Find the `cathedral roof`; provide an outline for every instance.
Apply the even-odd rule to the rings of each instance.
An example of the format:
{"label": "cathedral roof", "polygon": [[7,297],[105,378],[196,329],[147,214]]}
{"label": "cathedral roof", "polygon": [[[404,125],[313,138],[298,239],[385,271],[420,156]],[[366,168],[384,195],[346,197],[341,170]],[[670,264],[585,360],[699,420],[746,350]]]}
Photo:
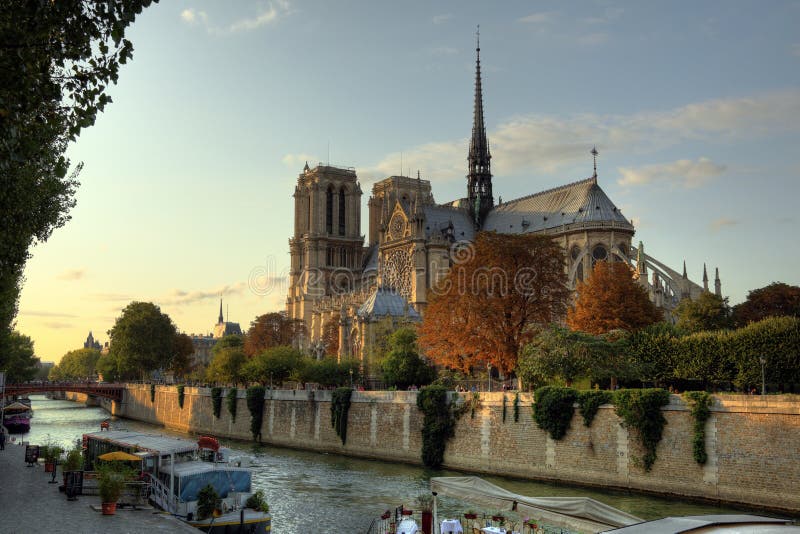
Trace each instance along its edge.
{"label": "cathedral roof", "polygon": [[385,317],[389,316],[396,317],[407,317],[413,320],[419,320],[421,315],[412,307],[409,304],[405,298],[390,288],[377,287],[358,310],[357,315],[361,317]]}
{"label": "cathedral roof", "polygon": [[434,231],[446,231],[452,223],[454,240],[459,241],[464,240],[473,241],[475,236],[474,226],[467,211],[446,205],[427,205],[422,207],[425,218],[426,229],[426,233],[429,238]]}
{"label": "cathedral roof", "polygon": [[221,338],[228,335],[242,335],[242,331],[239,323],[231,322],[221,322],[214,326],[213,338]]}
{"label": "cathedral roof", "polygon": [[597,183],[596,177],[586,179],[507,202],[496,206],[488,215],[482,229],[502,233],[524,233],[541,231],[566,225],[596,223],[612,223],[618,227],[633,231],[633,226],[622,214]]}
{"label": "cathedral roof", "polygon": [[365,272],[377,271],[378,267],[378,255],[379,251],[377,243],[369,247],[366,252],[364,257],[365,257],[362,267],[363,271]]}

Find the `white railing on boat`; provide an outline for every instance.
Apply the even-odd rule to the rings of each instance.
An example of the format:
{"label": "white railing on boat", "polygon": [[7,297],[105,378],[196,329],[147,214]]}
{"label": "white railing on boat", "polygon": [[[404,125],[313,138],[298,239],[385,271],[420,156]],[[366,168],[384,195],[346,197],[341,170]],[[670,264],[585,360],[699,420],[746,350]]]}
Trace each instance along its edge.
{"label": "white railing on boat", "polygon": [[151,492],[151,497],[153,500],[159,507],[168,512],[174,514],[178,513],[178,500],[177,496],[172,494],[169,487],[164,485],[161,481],[151,475],[150,474]]}

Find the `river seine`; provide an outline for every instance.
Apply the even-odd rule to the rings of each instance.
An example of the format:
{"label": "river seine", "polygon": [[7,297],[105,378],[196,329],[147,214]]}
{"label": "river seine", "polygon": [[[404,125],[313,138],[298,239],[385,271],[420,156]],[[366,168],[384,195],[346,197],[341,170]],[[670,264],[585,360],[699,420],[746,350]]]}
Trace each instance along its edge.
{"label": "river seine", "polygon": [[[446,471],[430,471],[414,466],[272,447],[260,447],[244,442],[222,440],[226,446],[252,456],[254,489],[264,489],[273,517],[273,533],[289,533],[317,532],[333,533],[344,532],[353,533],[364,532],[374,517],[401,504],[413,508],[415,496],[427,491],[430,476],[462,475],[462,473]],[[620,492],[598,491],[496,477],[486,476],[487,480],[517,493],[533,496],[589,496],[643,518],[650,519],[672,515],[730,513],[736,510]],[[41,444],[49,439],[70,447],[84,432],[97,432],[108,414],[99,407],[87,407],[79,403],[46,399],[42,396],[32,396],[33,417],[30,433],[23,438],[34,444]],[[192,438],[183,434],[152,425],[123,419],[112,420],[112,429],[127,429]],[[440,515],[454,515],[465,510],[469,505],[442,498]]]}

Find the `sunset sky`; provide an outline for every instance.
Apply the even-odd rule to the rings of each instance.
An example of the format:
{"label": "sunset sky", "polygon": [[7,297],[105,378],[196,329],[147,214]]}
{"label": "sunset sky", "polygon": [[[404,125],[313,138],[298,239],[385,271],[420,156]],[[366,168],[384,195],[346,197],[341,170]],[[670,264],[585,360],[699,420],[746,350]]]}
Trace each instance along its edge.
{"label": "sunset sky", "polygon": [[800,2],[724,1],[623,2],[293,1],[253,2],[164,2],[146,9],[128,32],[136,51],[110,92],[114,102],[68,151],[73,163],[85,162],[72,220],[35,249],[26,270],[16,329],[33,337],[38,357],[57,362],[66,351],[80,347],[90,330],[103,342],[121,309],[133,300],[154,301],[187,333],[208,333],[216,321],[221,294],[231,317],[245,329],[258,314],[284,309],[294,183],[305,162],[355,167],[363,188],[363,210],[374,181],[393,174],[420,174],[431,181],[437,203],[465,196],[467,139],[471,129],[476,25],[480,24],[484,103],[491,148],[494,193],[508,200],[591,176],[591,146],[597,145],[599,183],[636,227],[635,243],[642,240],[648,253],[679,271],[685,258],[690,278],[700,282],[704,262],[720,269],[724,292],[735,305],[751,290],[776,281],[800,285],[799,199],[800,186]]}

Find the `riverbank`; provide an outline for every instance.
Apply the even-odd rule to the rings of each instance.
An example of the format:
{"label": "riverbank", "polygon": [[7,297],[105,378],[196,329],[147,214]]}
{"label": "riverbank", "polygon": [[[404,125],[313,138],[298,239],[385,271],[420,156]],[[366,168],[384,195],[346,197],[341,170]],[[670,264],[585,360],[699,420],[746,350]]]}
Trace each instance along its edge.
{"label": "riverbank", "polygon": [[[96,496],[78,496],[77,501],[68,501],[64,493],[58,491],[58,484],[50,484],[51,474],[44,472],[43,463],[27,468],[24,459],[25,446],[8,444],[0,454],[0,532],[12,534],[26,534],[32,532],[104,533],[109,532],[130,533],[185,532],[189,534],[197,534],[199,531],[170,516],[148,510],[118,510],[114,516],[104,516],[91,505],[100,506],[100,499]],[[55,479],[61,482],[62,474],[60,468]]]}

